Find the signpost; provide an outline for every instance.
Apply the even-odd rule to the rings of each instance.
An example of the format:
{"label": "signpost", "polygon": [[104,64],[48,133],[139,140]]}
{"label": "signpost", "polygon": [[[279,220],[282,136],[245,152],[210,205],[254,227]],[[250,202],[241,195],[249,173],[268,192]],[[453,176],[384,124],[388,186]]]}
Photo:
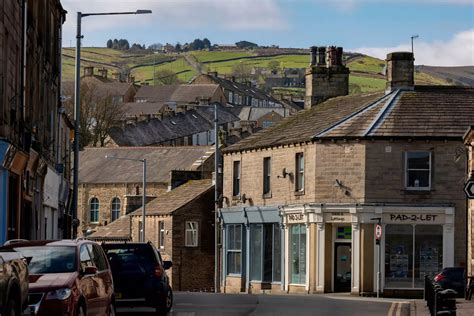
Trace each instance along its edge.
{"label": "signpost", "polygon": [[382,218],[380,217],[376,217],[378,218],[371,218],[371,220],[375,220],[378,222],[375,226],[375,239],[377,247],[377,289],[376,287],[377,294],[377,298],[379,298],[380,294],[381,269],[380,264],[381,266],[381,257],[380,259],[381,253],[381,245],[380,243],[382,235],[382,229],[381,222]]}
{"label": "signpost", "polygon": [[377,241],[377,244],[379,244],[382,234],[382,226],[379,224],[378,223],[375,227],[375,237]]}
{"label": "signpost", "polygon": [[468,199],[474,199],[474,179],[471,179],[467,181],[465,185],[464,190],[466,194]]}

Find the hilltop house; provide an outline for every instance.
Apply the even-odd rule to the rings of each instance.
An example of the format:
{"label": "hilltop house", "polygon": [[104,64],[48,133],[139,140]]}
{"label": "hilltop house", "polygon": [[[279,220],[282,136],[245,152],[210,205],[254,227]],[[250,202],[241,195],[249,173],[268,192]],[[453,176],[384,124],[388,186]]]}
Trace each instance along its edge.
{"label": "hilltop house", "polygon": [[[222,292],[272,293],[303,293],[348,292],[358,295],[375,293],[377,288],[377,272],[381,273],[380,290],[386,296],[422,291],[424,274],[435,274],[444,267],[466,265],[466,199],[461,187],[467,171],[465,157],[456,155],[466,129],[474,120],[474,89],[449,86],[413,86],[413,55],[409,53],[392,53],[387,56],[388,72],[387,92],[347,96],[349,71],[341,63],[342,49],[331,48],[312,49],[312,62],[306,73],[306,109],[259,133],[254,134],[224,150],[223,205],[219,215],[222,226],[222,253],[221,288]],[[374,226],[379,221],[383,227],[380,245],[375,241]]]}
{"label": "hilltop house", "polygon": [[[108,225],[122,216],[132,212],[142,205],[143,175],[142,164],[139,160],[146,159],[147,167],[147,185],[146,200],[150,201],[172,188],[176,187],[190,179],[206,179],[211,178],[213,167],[213,149],[209,146],[186,146],[182,147],[145,147],[85,148],[80,154],[78,213],[81,233],[92,232],[99,227]],[[138,161],[120,160],[106,157],[134,159]]]}
{"label": "hilltop house", "polygon": [[[214,286],[214,213],[214,188],[210,179],[205,180],[192,180],[160,195],[146,205],[145,239],[152,242],[160,251],[165,260],[172,260],[173,266],[169,273],[170,281],[174,290],[183,291],[210,291]],[[89,237],[101,242],[120,240],[139,241],[142,224],[142,209],[140,208],[128,215],[122,216],[107,226],[98,227],[96,232]]]}
{"label": "hilltop house", "polygon": [[276,87],[282,87],[305,88],[305,74],[306,68],[284,68],[280,73],[270,74],[265,77],[265,88],[270,89]]}

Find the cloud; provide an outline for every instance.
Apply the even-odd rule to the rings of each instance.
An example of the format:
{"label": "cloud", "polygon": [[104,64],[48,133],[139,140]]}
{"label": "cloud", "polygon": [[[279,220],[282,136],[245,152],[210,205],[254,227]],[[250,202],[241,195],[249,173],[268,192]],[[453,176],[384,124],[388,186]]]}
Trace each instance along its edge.
{"label": "cloud", "polygon": [[137,9],[150,9],[154,12],[148,15],[111,17],[104,16],[83,18],[83,27],[85,31],[103,31],[125,26],[136,27],[137,30],[142,31],[147,27],[146,31],[153,32],[154,27],[164,25],[168,28],[213,27],[234,31],[257,30],[280,30],[288,28],[288,24],[276,0],[150,0],[80,0],[62,0],[62,5],[69,12],[64,27],[65,37],[70,38],[75,34],[76,20],[76,12],[80,11],[84,13],[88,12],[133,11]]}
{"label": "cloud", "polygon": [[367,4],[399,4],[403,3],[416,4],[420,4],[435,5],[439,4],[444,5],[465,5],[472,6],[473,4],[472,0],[309,0],[314,2],[323,3],[334,7],[342,11],[351,11],[357,8],[357,6]]}
{"label": "cloud", "polygon": [[[461,66],[474,65],[474,28],[454,34],[454,35],[451,39],[444,41],[423,42],[421,37],[414,42],[415,62],[418,65],[451,66]],[[411,51],[411,44],[403,44],[393,47],[361,47],[350,50],[383,59],[385,59],[387,54],[388,53],[396,51]]]}

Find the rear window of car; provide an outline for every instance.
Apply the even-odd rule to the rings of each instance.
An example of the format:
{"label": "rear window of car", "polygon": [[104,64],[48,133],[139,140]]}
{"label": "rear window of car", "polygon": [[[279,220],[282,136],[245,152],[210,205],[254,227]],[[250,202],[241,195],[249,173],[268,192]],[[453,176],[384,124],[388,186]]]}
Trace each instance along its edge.
{"label": "rear window of car", "polygon": [[119,258],[122,263],[133,263],[137,264],[150,263],[156,263],[156,258],[152,248],[148,245],[120,245],[116,248],[110,245],[105,245],[104,249],[111,263]]}
{"label": "rear window of car", "polygon": [[462,268],[454,268],[452,269],[445,269],[447,270],[443,271],[443,274],[447,276],[452,277],[462,278],[464,274],[464,269]]}
{"label": "rear window of car", "polygon": [[76,247],[66,246],[31,246],[29,247],[15,247],[14,250],[21,253],[26,258],[30,257],[32,258],[28,266],[30,274],[64,273],[76,271]]}

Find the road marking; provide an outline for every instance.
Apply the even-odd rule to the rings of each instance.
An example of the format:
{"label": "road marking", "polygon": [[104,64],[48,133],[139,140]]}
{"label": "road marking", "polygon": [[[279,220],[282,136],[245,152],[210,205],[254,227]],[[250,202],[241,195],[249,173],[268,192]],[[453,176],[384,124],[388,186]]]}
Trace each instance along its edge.
{"label": "road marking", "polygon": [[394,309],[395,311],[395,307],[398,303],[396,302],[393,302],[391,305],[389,310],[387,316],[392,316],[393,314]]}
{"label": "road marking", "polygon": [[402,303],[396,303],[398,304],[397,307],[396,316],[401,316],[402,307]]}

